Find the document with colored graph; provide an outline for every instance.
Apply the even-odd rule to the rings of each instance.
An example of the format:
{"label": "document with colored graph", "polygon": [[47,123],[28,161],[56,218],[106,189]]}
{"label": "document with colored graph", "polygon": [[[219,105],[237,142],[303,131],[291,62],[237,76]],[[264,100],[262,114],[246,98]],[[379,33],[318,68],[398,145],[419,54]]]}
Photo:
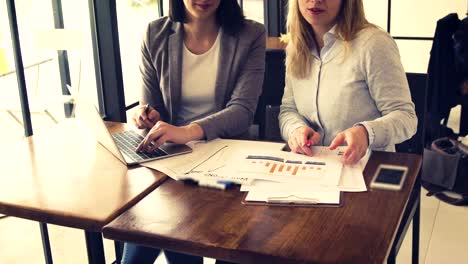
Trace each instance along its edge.
{"label": "document with colored graph", "polygon": [[241,159],[235,162],[237,166],[236,170],[239,176],[257,179],[291,183],[296,182],[310,183],[319,186],[338,186],[342,170],[341,155],[343,154],[341,150],[330,150],[326,147],[313,147],[314,156],[311,157],[299,154],[281,151],[250,151],[242,154]]}

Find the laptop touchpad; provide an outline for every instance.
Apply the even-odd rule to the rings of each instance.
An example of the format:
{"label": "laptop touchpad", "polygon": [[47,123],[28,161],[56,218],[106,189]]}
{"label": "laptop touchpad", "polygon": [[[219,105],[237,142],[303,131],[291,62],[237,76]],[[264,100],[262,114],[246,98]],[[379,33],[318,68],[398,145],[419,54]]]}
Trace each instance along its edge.
{"label": "laptop touchpad", "polygon": [[170,155],[172,154],[183,153],[192,152],[192,149],[186,145],[184,144],[169,143],[165,143],[159,147],[161,149]]}

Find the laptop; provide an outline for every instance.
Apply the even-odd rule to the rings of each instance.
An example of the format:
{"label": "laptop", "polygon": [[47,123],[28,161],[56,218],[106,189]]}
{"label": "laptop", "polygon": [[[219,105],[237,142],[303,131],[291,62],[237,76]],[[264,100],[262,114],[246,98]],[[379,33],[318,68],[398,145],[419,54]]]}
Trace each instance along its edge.
{"label": "laptop", "polygon": [[83,101],[79,101],[76,106],[76,117],[84,122],[90,129],[95,136],[98,142],[102,145],[117,158],[127,165],[134,165],[153,160],[161,159],[192,152],[192,149],[188,146],[184,144],[166,143],[162,145],[154,151],[150,153],[136,152],[135,150],[144,137],[137,130],[128,130],[117,133],[110,133],[94,104]]}

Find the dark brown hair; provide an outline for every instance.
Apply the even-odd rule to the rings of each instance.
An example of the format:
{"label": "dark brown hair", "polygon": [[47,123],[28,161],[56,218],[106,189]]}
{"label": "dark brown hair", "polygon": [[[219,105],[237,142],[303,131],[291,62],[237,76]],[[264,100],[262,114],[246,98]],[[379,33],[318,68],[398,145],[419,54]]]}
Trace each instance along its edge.
{"label": "dark brown hair", "polygon": [[[238,0],[220,0],[219,6],[216,12],[216,18],[218,23],[227,33],[235,35],[243,28],[245,22],[245,18],[242,10],[237,1]],[[184,5],[183,0],[169,0],[169,16],[172,21],[181,22],[183,23],[186,22],[185,6]]]}

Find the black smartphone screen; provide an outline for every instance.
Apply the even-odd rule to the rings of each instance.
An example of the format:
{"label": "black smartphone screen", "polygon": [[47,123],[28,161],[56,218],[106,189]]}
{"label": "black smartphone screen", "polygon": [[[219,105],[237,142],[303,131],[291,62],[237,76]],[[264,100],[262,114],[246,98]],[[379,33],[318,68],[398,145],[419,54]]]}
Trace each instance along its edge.
{"label": "black smartphone screen", "polygon": [[375,180],[376,183],[384,183],[388,184],[399,185],[405,172],[404,170],[393,169],[385,168],[381,168]]}

